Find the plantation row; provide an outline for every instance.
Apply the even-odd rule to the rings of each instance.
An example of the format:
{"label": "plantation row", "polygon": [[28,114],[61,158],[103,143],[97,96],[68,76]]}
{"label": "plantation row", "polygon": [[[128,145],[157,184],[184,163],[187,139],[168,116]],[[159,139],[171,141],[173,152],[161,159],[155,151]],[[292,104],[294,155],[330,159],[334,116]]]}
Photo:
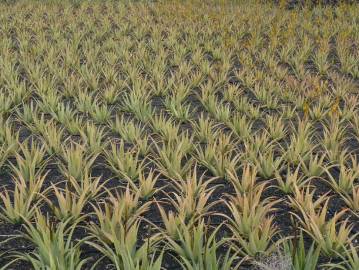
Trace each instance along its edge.
{"label": "plantation row", "polygon": [[250,3],[150,2],[123,3],[117,2],[46,3],[20,1],[11,5],[0,4],[0,242],[0,267],[7,269],[75,270],[86,269],[148,270],[171,269],[205,270],[260,269],[299,270],[334,269],[359,270],[358,238],[359,224],[359,23],[359,8],[356,4],[286,10],[277,5]]}

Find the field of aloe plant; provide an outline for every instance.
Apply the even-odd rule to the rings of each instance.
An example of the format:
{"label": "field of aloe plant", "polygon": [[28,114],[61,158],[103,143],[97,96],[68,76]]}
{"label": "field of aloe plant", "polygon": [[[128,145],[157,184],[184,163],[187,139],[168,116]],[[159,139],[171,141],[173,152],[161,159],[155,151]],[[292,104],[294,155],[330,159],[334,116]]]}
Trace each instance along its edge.
{"label": "field of aloe plant", "polygon": [[359,269],[359,33],[359,5],[347,4],[286,9],[282,4],[222,1],[180,1],[136,2],[98,1],[92,2],[21,1],[0,6],[0,269],[78,270],[85,269],[149,270],[172,269],[207,270],[251,269],[272,270]]}

